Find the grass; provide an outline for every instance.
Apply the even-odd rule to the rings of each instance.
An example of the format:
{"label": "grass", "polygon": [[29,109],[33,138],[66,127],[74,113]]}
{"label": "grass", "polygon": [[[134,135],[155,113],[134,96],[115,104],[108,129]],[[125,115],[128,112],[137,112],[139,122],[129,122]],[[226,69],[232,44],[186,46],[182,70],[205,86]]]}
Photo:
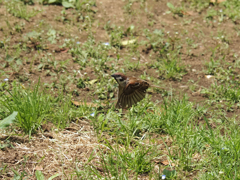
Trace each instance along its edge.
{"label": "grass", "polygon": [[12,92],[8,91],[9,95],[5,95],[2,100],[1,103],[5,112],[13,113],[14,111],[18,112],[17,120],[18,126],[22,128],[25,132],[31,135],[43,122],[44,118],[46,118],[48,111],[50,108],[49,97],[39,93],[38,90],[39,86],[36,86],[33,91],[34,92],[27,92],[19,85],[20,86],[12,85],[14,86]]}
{"label": "grass", "polygon": [[[2,19],[0,30],[0,123],[1,128],[0,155],[1,153],[0,178],[20,179],[33,178],[39,179],[59,177],[61,179],[164,179],[225,179],[240,179],[239,162],[240,149],[239,136],[239,103],[240,99],[239,84],[239,1],[235,0],[218,3],[197,0],[181,1],[120,1],[115,3],[99,2],[93,0],[79,1],[16,1],[1,1],[0,15]],[[146,98],[127,110],[116,109],[114,105],[117,99],[117,84],[110,75],[116,72],[121,72],[149,81],[150,84],[161,88],[150,87]]]}
{"label": "grass", "polygon": [[33,17],[39,12],[35,11],[29,10],[25,4],[24,6],[24,3],[20,1],[15,0],[13,1],[12,2],[8,4],[7,9],[12,15],[18,17],[18,18],[22,18],[28,21],[31,20],[29,19]]}

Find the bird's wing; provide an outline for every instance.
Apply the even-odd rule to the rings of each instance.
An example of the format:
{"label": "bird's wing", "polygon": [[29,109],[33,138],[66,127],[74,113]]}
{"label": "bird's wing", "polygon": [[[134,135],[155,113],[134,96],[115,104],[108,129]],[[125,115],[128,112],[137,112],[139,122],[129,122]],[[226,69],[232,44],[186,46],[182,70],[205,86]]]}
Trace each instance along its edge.
{"label": "bird's wing", "polygon": [[119,94],[119,98],[117,104],[117,108],[121,108],[130,107],[140,101],[144,98],[146,94],[146,90],[148,89],[149,85],[146,81],[135,79],[137,78],[129,78],[126,87],[123,89],[121,94]]}

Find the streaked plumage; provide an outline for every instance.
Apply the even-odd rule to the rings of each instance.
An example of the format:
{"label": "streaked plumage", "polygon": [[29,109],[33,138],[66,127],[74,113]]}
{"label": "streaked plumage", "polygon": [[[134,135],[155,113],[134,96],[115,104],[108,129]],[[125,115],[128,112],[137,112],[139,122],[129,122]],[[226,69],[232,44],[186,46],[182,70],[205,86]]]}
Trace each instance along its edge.
{"label": "streaked plumage", "polygon": [[116,73],[111,76],[115,78],[115,79],[119,85],[118,98],[117,105],[116,103],[116,108],[123,108],[130,107],[140,101],[144,98],[146,94],[146,90],[148,89],[149,85],[149,83],[143,80],[138,79],[134,77],[128,77],[121,73]]}

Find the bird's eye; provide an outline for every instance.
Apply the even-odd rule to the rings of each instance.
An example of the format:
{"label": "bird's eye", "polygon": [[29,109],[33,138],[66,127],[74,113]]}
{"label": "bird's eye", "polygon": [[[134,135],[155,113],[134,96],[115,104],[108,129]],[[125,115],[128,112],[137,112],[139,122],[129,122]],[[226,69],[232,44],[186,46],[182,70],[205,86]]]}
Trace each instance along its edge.
{"label": "bird's eye", "polygon": [[123,79],[118,79],[121,81],[123,81]]}

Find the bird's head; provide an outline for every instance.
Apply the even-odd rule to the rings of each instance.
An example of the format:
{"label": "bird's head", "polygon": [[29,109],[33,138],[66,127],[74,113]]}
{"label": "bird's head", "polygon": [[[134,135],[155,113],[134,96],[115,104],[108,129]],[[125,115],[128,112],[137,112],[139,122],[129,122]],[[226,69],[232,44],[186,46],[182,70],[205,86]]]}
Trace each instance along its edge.
{"label": "bird's head", "polygon": [[119,86],[124,87],[126,86],[127,75],[126,77],[124,74],[120,73],[115,73],[111,75],[113,78],[114,76],[114,78],[117,82],[119,85]]}

